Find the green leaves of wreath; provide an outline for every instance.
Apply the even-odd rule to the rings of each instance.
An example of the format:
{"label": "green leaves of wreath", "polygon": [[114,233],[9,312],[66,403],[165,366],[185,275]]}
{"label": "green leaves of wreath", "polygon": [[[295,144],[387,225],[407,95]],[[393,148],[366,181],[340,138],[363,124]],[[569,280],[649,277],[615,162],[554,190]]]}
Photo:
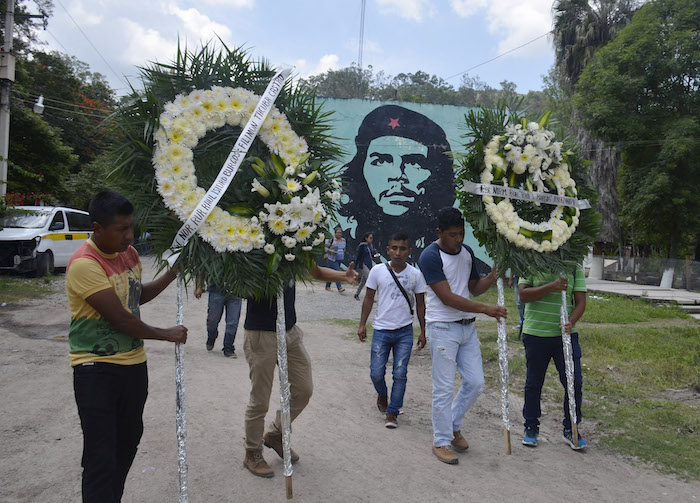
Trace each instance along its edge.
{"label": "green leaves of wreath", "polygon": [[[183,249],[177,264],[187,280],[200,278],[230,293],[246,298],[273,299],[290,279],[307,279],[310,266],[322,252],[328,223],[337,209],[339,196],[333,161],[340,152],[330,135],[329,113],[322,112],[312,93],[296,88],[287,83],[277,98],[276,107],[258,136],[230,186],[205,224]],[[247,109],[248,113],[275,73],[268,63],[251,61],[244,49],[215,49],[206,45],[196,52],[178,48],[176,60],[170,64],[154,64],[141,70],[142,89],[134,89],[112,117],[121,136],[111,155],[116,168],[113,174],[123,193],[134,203],[139,229],[151,231],[154,250],[159,257],[168,249],[183,221],[207,188],[211,186],[241,131]],[[305,224],[300,224],[301,213],[312,207],[316,209]],[[279,156],[270,152],[276,141],[279,146]],[[293,148],[283,148],[286,140]],[[192,100],[202,105],[193,108]]]}
{"label": "green leaves of wreath", "polygon": [[[488,183],[529,191],[547,192],[595,202],[596,194],[587,181],[586,162],[565,144],[553,142],[553,134],[545,130],[549,112],[534,124],[522,119],[519,113],[509,112],[503,102],[495,109],[471,110],[465,117],[469,141],[463,145],[469,150],[467,154],[456,159],[460,166],[457,171],[456,181],[459,190],[464,181]],[[461,211],[472,227],[475,236],[501,270],[510,269],[521,276],[544,272],[558,273],[573,270],[573,266],[587,255],[599,228],[599,215],[590,209],[580,211],[576,208],[559,207],[527,201],[472,194],[458,190],[457,197]],[[531,144],[539,142],[550,155],[544,155],[546,161],[537,158],[534,164],[528,162],[535,151]]]}

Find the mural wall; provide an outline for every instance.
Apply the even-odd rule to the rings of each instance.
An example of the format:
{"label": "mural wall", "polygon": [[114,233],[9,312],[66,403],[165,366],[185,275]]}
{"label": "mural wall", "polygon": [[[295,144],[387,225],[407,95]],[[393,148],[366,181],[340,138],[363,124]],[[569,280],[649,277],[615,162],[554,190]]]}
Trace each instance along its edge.
{"label": "mural wall", "polygon": [[[358,243],[367,232],[373,232],[375,249],[385,256],[389,237],[396,232],[405,232],[411,240],[413,249],[412,261],[416,261],[424,248],[437,238],[435,233],[437,212],[443,207],[455,205],[452,160],[449,153],[462,151],[465,133],[464,116],[468,108],[443,105],[419,104],[404,102],[385,102],[351,99],[326,99],[324,109],[333,110],[333,135],[337,137],[345,153],[343,161],[344,197],[338,220],[348,244],[346,256],[352,261]],[[480,260],[488,261],[485,252],[472,236],[471,229],[467,226],[465,243],[472,247]]]}

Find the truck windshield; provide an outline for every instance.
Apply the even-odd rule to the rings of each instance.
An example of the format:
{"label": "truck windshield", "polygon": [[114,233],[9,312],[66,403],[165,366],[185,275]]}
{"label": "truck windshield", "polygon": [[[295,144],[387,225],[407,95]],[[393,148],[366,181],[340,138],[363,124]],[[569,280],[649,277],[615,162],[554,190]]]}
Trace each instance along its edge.
{"label": "truck windshield", "polygon": [[0,228],[41,228],[46,224],[48,219],[50,216],[50,212],[40,210],[22,211],[12,210],[11,212],[0,219]]}

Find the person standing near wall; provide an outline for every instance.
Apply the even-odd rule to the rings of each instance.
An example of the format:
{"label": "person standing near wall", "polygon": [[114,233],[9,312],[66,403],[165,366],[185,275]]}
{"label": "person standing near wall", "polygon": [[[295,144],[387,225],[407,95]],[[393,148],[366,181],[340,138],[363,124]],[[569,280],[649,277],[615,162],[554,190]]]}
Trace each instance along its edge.
{"label": "person standing near wall", "polygon": [[379,254],[375,253],[373,242],[373,232],[366,232],[362,238],[362,242],[358,245],[356,255],[356,268],[360,277],[358,287],[354,296],[355,300],[359,300],[359,295],[364,287],[368,278],[370,271],[374,264],[374,258],[378,258]]}
{"label": "person standing near wall", "polygon": [[[341,226],[336,226],[334,230],[334,237],[326,243],[327,266],[339,272],[341,268],[340,266],[345,257],[346,241],[343,236],[343,232]],[[338,292],[344,292],[341,282],[336,282]],[[331,282],[327,282],[325,287],[327,291],[331,291]]]}
{"label": "person standing near wall", "polygon": [[[209,351],[213,350],[215,342],[218,337],[218,325],[225,310],[225,330],[222,350],[225,357],[237,358],[234,344],[241,312],[242,299],[232,294],[228,294],[216,285],[209,284],[207,289],[208,293],[208,305],[206,326],[207,330],[207,334],[206,349]],[[199,281],[195,293],[195,298],[200,299],[203,292],[202,284]]]}

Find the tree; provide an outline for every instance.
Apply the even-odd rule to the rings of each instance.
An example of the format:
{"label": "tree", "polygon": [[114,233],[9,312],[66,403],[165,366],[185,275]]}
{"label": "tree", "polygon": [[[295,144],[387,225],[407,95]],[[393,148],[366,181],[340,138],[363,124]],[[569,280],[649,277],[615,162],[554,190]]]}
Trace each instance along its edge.
{"label": "tree", "polygon": [[89,66],[73,57],[56,52],[46,53],[38,51],[32,51],[31,58],[23,57],[18,59],[17,82],[14,95],[32,104],[39,95],[43,95],[48,105],[43,114],[44,119],[61,130],[63,142],[72,147],[79,157],[81,165],[94,161],[105,149],[109,141],[103,126],[103,121],[115,106],[114,92],[108,85],[104,76],[90,71]]}
{"label": "tree", "polygon": [[[14,15],[13,51],[16,55],[23,54],[29,51],[32,46],[39,43],[36,35],[36,31],[39,26],[45,26],[46,21],[53,11],[53,0],[33,0],[28,8],[26,4],[30,2],[24,0],[15,0]],[[6,0],[0,0],[0,40],[4,40],[5,26],[5,20]],[[28,17],[31,15],[35,16],[39,14],[43,14],[44,18],[32,17]]]}
{"label": "tree", "polygon": [[421,71],[413,73],[401,73],[394,77],[391,81],[390,87],[396,91],[395,98],[400,101],[404,101],[422,103],[447,104],[457,104],[457,94],[452,86],[441,78],[435,75],[431,76],[425,72]]}
{"label": "tree", "polygon": [[700,40],[697,29],[700,24],[700,6],[693,0],[654,0],[641,8],[635,15],[630,25],[621,31],[616,39],[596,53],[580,77],[575,104],[582,114],[584,125],[600,138],[618,144],[623,156],[621,175],[622,212],[637,230],[649,236],[656,234],[665,238],[669,257],[676,258],[682,234],[698,235],[700,229],[700,166]]}
{"label": "tree", "polygon": [[302,88],[315,89],[317,95],[323,97],[346,98],[356,98],[365,99],[369,98],[369,91],[372,79],[372,67],[362,70],[353,65],[349,67],[338,70],[329,70],[323,73],[317,75],[311,76],[307,79],[301,79],[299,84]]}
{"label": "tree", "polygon": [[11,115],[8,181],[8,192],[22,193],[31,192],[48,194],[59,201],[65,201],[67,196],[64,180],[77,164],[78,158],[61,140],[60,130],[50,125],[39,116],[23,106],[13,107]]}
{"label": "tree", "polygon": [[441,104],[472,107],[481,106],[493,108],[502,100],[514,101],[520,98],[524,98],[523,104],[533,116],[542,113],[543,94],[539,91],[530,91],[527,95],[517,94],[515,83],[505,80],[500,83],[502,89],[496,89],[481,81],[478,76],[463,75],[458,89],[440,77],[421,71],[413,73],[400,73],[393,77],[380,72],[374,74],[371,66],[361,71],[354,66],[338,70],[332,70],[304,79],[300,79],[299,85],[308,89],[314,89],[318,96],[336,98],[355,98],[388,101],[394,100],[421,103]]}
{"label": "tree", "polygon": [[[598,49],[609,43],[630,20],[636,4],[635,0],[559,0],[553,5],[554,17],[554,25],[553,30],[555,55],[561,83],[571,96],[574,92],[581,73]],[[617,241],[621,236],[618,214],[617,177],[620,157],[616,151],[593,139],[591,135],[578,124],[578,114],[574,110],[569,126],[574,134],[581,153],[593,162],[589,170],[591,181],[599,196],[597,208],[602,214],[600,241]]]}

